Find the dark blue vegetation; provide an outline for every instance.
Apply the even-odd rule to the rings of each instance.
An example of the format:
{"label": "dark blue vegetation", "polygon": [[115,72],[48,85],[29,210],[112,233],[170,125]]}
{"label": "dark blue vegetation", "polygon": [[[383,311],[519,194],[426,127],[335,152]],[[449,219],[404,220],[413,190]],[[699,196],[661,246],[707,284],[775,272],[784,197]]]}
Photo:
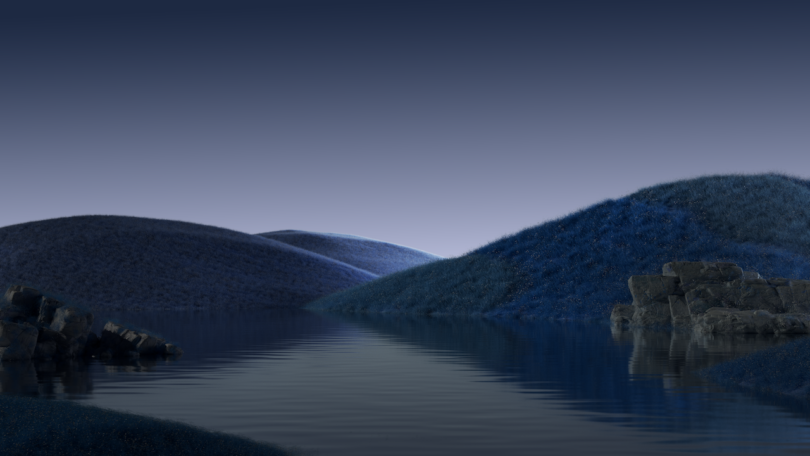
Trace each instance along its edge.
{"label": "dark blue vegetation", "polygon": [[[420,251],[360,237],[298,232],[294,243],[283,242],[293,236],[270,233],[251,235],[221,228],[184,222],[120,216],[77,216],[32,222],[0,228],[0,283],[5,291],[10,285],[26,285],[94,309],[256,307],[299,305],[330,293],[378,278],[384,273],[436,261],[439,257]],[[300,240],[318,240],[317,248],[309,249],[310,244]],[[348,249],[355,249],[354,255],[345,255]]]}
{"label": "dark blue vegetation", "polygon": [[73,455],[84,454],[98,456],[141,456],[145,455],[166,456],[242,455],[249,456],[288,456],[304,454],[301,450],[294,448],[285,448],[219,432],[214,432],[179,422],[152,418],[59,400],[47,400],[25,397],[2,396],[0,402],[0,447],[4,456],[28,456]]}
{"label": "dark blue vegetation", "polygon": [[810,398],[810,338],[804,338],[764,350],[730,361],[723,363],[701,371],[701,375],[720,384],[736,387],[750,388],[758,392],[771,395],[776,394],[793,396],[803,398]]}
{"label": "dark blue vegetation", "polygon": [[[660,274],[663,263],[671,261],[727,261],[736,263],[745,270],[755,270],[765,277],[810,278],[810,182],[777,173],[754,175],[714,175],[653,186],[615,200],[609,199],[561,218],[506,236],[456,259],[449,259],[410,269],[321,298],[307,305],[309,309],[357,312],[393,312],[417,314],[446,313],[480,314],[486,317],[548,318],[578,320],[607,319],[614,304],[633,302],[627,283],[631,275]],[[441,304],[425,305],[426,296],[445,296]],[[466,276],[475,277],[469,280],[450,280],[446,277]]]}

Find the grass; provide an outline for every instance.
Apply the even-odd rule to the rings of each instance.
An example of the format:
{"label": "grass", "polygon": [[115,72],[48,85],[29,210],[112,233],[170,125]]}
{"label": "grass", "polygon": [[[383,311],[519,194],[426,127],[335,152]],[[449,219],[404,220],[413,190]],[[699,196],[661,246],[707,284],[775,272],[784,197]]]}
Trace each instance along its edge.
{"label": "grass", "polygon": [[286,448],[224,433],[208,431],[198,427],[175,421],[152,418],[59,400],[47,400],[27,397],[0,395],[0,447],[4,456],[52,456],[61,455],[126,456],[208,456],[232,455],[247,456],[289,456],[306,454],[298,448]]}
{"label": "grass", "polygon": [[[375,279],[382,276],[329,255],[344,258],[347,247],[357,251],[347,260],[385,270],[399,270],[437,260],[435,256],[412,249],[363,238],[314,233],[298,232],[297,239],[318,237],[321,241],[316,252],[268,237],[274,234],[253,235],[211,226],[176,221],[118,216],[76,216],[25,223],[0,228],[0,286],[23,284],[64,296],[67,300],[85,303],[94,309],[233,308],[243,308],[300,305],[322,296]],[[399,257],[392,254],[391,248],[400,253]]]}
{"label": "grass", "polygon": [[803,338],[764,350],[702,370],[699,375],[726,386],[749,388],[760,393],[793,396],[804,399],[810,399],[810,338]]}
{"label": "grass", "polygon": [[[481,255],[469,255],[464,257],[442,260],[389,275],[372,282],[367,286],[333,294],[329,298],[313,302],[307,308],[311,310],[328,309],[336,305],[345,311],[357,313],[388,312],[416,315],[427,314],[458,314],[481,315],[507,301],[525,285],[514,277],[519,277],[520,273],[512,263],[491,256]],[[383,308],[377,303],[386,303]]]}
{"label": "grass", "polygon": [[[475,314],[495,318],[546,318],[576,320],[607,319],[614,304],[633,302],[626,282],[632,274],[661,274],[662,264],[675,260],[733,261],[745,270],[755,270],[765,277],[810,278],[810,193],[810,181],[776,173],[753,175],[713,175],[648,187],[616,200],[609,199],[568,215],[502,238],[459,257],[401,272],[324,297],[309,303],[306,308],[320,311],[417,313],[422,314]],[[440,294],[446,298],[426,305],[424,299]],[[466,274],[476,276],[475,281],[449,279]]]}

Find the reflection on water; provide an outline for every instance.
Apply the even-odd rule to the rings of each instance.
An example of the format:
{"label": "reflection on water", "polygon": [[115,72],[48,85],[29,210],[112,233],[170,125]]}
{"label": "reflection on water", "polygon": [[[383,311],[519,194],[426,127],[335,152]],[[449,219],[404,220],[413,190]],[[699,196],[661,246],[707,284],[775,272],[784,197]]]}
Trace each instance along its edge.
{"label": "reflection on water", "polygon": [[316,314],[296,309],[230,312],[164,312],[97,315],[97,325],[113,317],[155,331],[186,350],[180,359],[146,358],[131,361],[3,362],[0,368],[1,393],[67,400],[176,420],[275,443],[319,450],[323,455],[492,454],[666,454],[685,451],[737,452],[808,451],[810,414],[801,401],[759,398],[747,393],[725,391],[696,376],[696,370],[789,340],[770,336],[706,336],[685,332],[623,331],[598,323],[495,321],[477,319]]}

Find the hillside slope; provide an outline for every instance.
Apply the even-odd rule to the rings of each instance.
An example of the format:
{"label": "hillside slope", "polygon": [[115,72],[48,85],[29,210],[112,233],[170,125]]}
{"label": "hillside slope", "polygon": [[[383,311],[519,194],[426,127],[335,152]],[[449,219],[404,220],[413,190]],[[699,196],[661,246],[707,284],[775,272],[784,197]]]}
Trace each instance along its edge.
{"label": "hillside slope", "polygon": [[26,284],[63,299],[85,305],[91,309],[265,307],[299,305],[328,294],[378,278],[379,275],[329,257],[272,239],[211,226],[176,221],[120,216],[77,216],[25,223],[0,228],[0,283],[4,291],[10,284]]}
{"label": "hillside slope", "polygon": [[[459,313],[497,317],[577,319],[606,319],[614,304],[633,302],[626,282],[631,275],[661,273],[662,264],[675,260],[732,261],[745,270],[755,270],[765,277],[810,278],[810,182],[782,174],[768,173],[753,175],[713,175],[652,186],[615,200],[609,199],[561,218],[504,237],[458,258],[436,262],[397,273],[311,302],[305,307],[314,310],[426,314],[435,313],[446,314]],[[447,279],[465,274],[467,280]],[[444,296],[440,303],[431,297]]]}
{"label": "hillside slope", "polygon": [[386,275],[430,262],[443,258],[423,251],[385,242],[357,236],[329,233],[322,233],[293,230],[284,230],[258,234],[258,236],[278,241],[322,255],[380,276]]}

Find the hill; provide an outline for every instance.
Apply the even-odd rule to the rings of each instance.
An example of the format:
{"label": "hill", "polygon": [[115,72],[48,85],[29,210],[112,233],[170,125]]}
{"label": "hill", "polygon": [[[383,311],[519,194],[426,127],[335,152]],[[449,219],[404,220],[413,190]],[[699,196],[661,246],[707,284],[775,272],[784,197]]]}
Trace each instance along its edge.
{"label": "hill", "polygon": [[[382,272],[400,270],[413,265],[435,261],[438,257],[422,252],[358,237],[345,238],[339,235],[299,232],[299,238],[319,239],[323,245],[331,242],[331,248],[313,251],[265,235],[253,235],[216,227],[177,221],[132,217],[95,215],[59,218],[0,227],[0,285],[25,284],[67,301],[83,304],[92,310],[113,309],[210,308],[296,306],[333,292],[380,278]],[[344,252],[348,249],[343,243],[353,246],[360,243],[367,247],[353,255],[351,264],[329,256],[329,251]],[[376,265],[373,272],[354,265]]]}
{"label": "hill", "polygon": [[256,235],[275,240],[312,252],[322,255],[369,272],[378,276],[382,276],[441,259],[441,257],[418,250],[394,244],[362,237],[342,234],[309,232],[296,230],[284,230],[258,234]]}
{"label": "hill", "polygon": [[711,175],[648,187],[618,199],[609,199],[568,215],[502,238],[457,258],[446,259],[396,273],[313,301],[305,308],[324,311],[401,313],[410,314],[462,314],[510,318],[607,319],[614,304],[633,302],[626,282],[632,274],[661,274],[661,265],[673,260],[734,262],[745,270],[755,270],[765,277],[810,278],[810,181],[777,173],[750,175]]}

